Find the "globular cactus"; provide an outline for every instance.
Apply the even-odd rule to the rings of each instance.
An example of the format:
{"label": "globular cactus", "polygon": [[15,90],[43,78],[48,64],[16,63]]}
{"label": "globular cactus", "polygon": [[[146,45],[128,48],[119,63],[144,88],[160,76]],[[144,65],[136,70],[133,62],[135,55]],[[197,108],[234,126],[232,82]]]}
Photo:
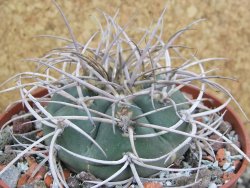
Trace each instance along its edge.
{"label": "globular cactus", "polygon": [[[116,104],[104,99],[90,99],[99,95],[85,88],[80,88],[83,95],[82,100],[85,100],[85,104],[89,111],[93,110],[99,113],[90,113],[92,118],[101,118],[102,114],[110,116],[114,115],[114,123],[111,119],[107,122],[101,120],[92,125],[89,119],[83,120],[72,120],[70,121],[80,128],[93,138],[103,150],[104,152],[85,137],[71,127],[66,127],[63,132],[57,140],[58,145],[70,151],[80,155],[95,159],[110,161],[116,161],[121,159],[130,152],[136,158],[153,159],[161,157],[172,151],[184,141],[186,136],[171,132],[166,133],[156,136],[150,136],[150,134],[155,134],[160,131],[156,128],[147,127],[143,125],[154,125],[169,128],[180,123],[176,129],[180,131],[186,132],[190,131],[190,124],[182,121],[177,113],[180,111],[188,108],[187,101],[181,92],[177,91],[168,97],[163,95],[164,93],[157,93],[152,102],[149,94],[140,95],[132,98],[122,104]],[[87,160],[81,159],[74,156],[62,149],[60,149],[57,156],[72,170],[78,172],[85,171],[90,173],[101,179],[106,179],[120,169],[122,164],[117,165],[92,163]],[[88,117],[87,113],[85,109],[79,109],[61,104],[56,104],[50,103],[47,109],[52,116],[73,116]],[[167,162],[164,157],[163,159],[145,163],[160,167],[167,166],[183,155],[187,148],[185,144],[176,152],[172,156]],[[157,171],[155,170],[142,167],[135,165],[139,176],[144,177],[148,177]],[[124,180],[133,177],[129,167],[116,178],[116,180]],[[52,101],[56,101],[65,102],[76,105],[76,103],[56,93],[52,98]],[[76,87],[72,87],[64,90],[69,95],[77,99],[81,99],[78,94]],[[54,129],[49,129],[45,127],[45,132],[50,132]],[[173,103],[177,106],[175,110]],[[124,94],[123,98],[127,98]],[[112,109],[114,106],[114,112]]]}
{"label": "globular cactus", "polygon": [[[59,85],[48,88],[52,97],[46,109],[47,118],[56,126],[43,125],[43,129],[46,135],[50,134],[54,131],[59,129],[58,133],[51,138],[46,140],[46,144],[56,148],[58,158],[71,170],[77,172],[85,171],[104,181],[96,186],[101,185],[110,181],[127,181],[134,177],[138,180],[138,185],[143,186],[137,177],[148,177],[159,171],[166,168],[182,156],[188,149],[191,135],[195,133],[189,120],[187,114],[192,112],[197,105],[189,102],[180,90],[182,83],[175,82],[178,75],[177,70],[171,68],[171,61],[168,52],[168,47],[163,45],[160,38],[152,45],[153,38],[157,38],[156,32],[162,21],[162,15],[159,20],[156,28],[149,36],[149,41],[144,49],[140,49],[139,44],[134,43],[112,17],[104,14],[108,23],[107,30],[102,35],[98,48],[90,48],[86,45],[81,45],[75,41],[73,36],[73,46],[67,47],[62,50],[56,50],[51,53],[53,60],[48,54],[44,60],[49,69],[54,69],[63,75]],[[64,63],[63,69],[58,69],[49,63],[50,59],[54,62]],[[164,56],[168,56],[165,60],[166,67],[162,66]],[[73,66],[73,71],[69,73],[65,70],[72,70]],[[172,41],[167,44],[171,46]],[[55,171],[53,176],[57,176]],[[101,49],[102,45],[106,48]]]}

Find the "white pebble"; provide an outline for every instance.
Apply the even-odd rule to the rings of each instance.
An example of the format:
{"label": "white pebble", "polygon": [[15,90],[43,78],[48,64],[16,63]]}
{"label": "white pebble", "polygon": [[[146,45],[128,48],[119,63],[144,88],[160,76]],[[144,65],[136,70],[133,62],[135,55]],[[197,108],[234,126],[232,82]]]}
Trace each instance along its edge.
{"label": "white pebble", "polygon": [[159,179],[165,178],[165,174],[166,176],[165,172],[161,172],[159,176],[161,178]]}
{"label": "white pebble", "polygon": [[233,155],[235,156],[231,156],[229,157],[233,160],[239,160],[243,159],[243,156],[241,155]]}
{"label": "white pebble", "polygon": [[235,166],[231,166],[225,171],[228,172],[234,172],[235,170]]}
{"label": "white pebble", "polygon": [[208,188],[217,188],[217,185],[216,184],[212,182],[213,183],[210,183]]}
{"label": "white pebble", "polygon": [[215,161],[212,166],[214,167],[218,167],[218,161]]}
{"label": "white pebble", "polygon": [[227,162],[223,165],[222,169],[223,167],[223,170],[227,170],[231,165],[231,164]]}
{"label": "white pebble", "polygon": [[22,162],[18,162],[17,164],[17,168],[22,172],[23,172],[29,169],[28,164],[29,163]]}
{"label": "white pebble", "polygon": [[42,129],[42,123],[38,121],[36,122],[35,123],[35,128],[38,129]]}
{"label": "white pebble", "polygon": [[165,186],[171,186],[173,184],[169,181],[168,180],[165,184],[167,185]]}
{"label": "white pebble", "polygon": [[226,151],[225,153],[226,157],[230,157],[231,155],[230,151]]}

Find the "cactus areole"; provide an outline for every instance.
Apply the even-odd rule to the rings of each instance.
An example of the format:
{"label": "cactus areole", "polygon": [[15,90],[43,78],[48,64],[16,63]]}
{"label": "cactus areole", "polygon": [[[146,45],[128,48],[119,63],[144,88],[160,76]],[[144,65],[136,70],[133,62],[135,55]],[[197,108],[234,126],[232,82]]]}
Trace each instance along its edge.
{"label": "cactus areole", "polygon": [[[176,126],[175,130],[186,132],[190,131],[190,125],[181,120],[181,111],[187,109],[186,99],[180,91],[176,91],[170,96],[164,96],[164,91],[156,93],[153,97],[149,94],[145,94],[133,97],[125,102],[121,101],[114,103],[106,99],[98,98],[97,94],[89,89],[84,87],[80,87],[81,91],[82,97],[79,96],[79,91],[76,86],[62,90],[71,96],[67,98],[59,94],[54,94],[51,101],[55,102],[48,105],[47,110],[53,116],[71,116],[88,117],[88,113],[93,118],[94,123],[88,118],[85,120],[69,120],[74,124],[81,129],[97,142],[104,152],[103,152],[90,140],[77,131],[70,127],[65,127],[62,133],[57,140],[57,144],[65,149],[58,149],[58,157],[72,170],[76,172],[86,171],[101,179],[105,179],[109,177],[121,168],[123,164],[113,165],[115,164],[98,164],[75,156],[65,150],[66,149],[79,155],[99,160],[117,161],[130,154],[136,158],[147,159],[153,159],[161,157],[172,151],[180,145],[187,137],[170,131],[163,132],[153,128],[141,125],[154,125],[169,128]],[[147,164],[160,167],[166,167],[182,156],[187,149],[187,146],[182,146],[179,150],[171,154],[171,157],[165,162],[166,158],[143,162]],[[157,171],[149,168],[140,167],[134,164],[140,177],[148,177]],[[86,106],[81,108],[76,108],[72,106],[56,103],[61,102],[77,105],[70,98],[73,97],[79,100],[83,100]],[[123,180],[132,177],[131,171],[129,167],[118,176],[115,180]],[[106,115],[114,117],[106,122],[102,122],[100,118]],[[54,129],[44,126],[45,134],[52,131]],[[150,134],[160,133],[151,137]],[[131,148],[133,144],[135,149]]]}

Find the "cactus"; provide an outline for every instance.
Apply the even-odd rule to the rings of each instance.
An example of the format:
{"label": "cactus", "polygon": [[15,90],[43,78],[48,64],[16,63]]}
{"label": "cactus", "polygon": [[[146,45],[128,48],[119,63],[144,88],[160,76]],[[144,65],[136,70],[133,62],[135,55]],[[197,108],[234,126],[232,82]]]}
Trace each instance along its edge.
{"label": "cactus", "polygon": [[[171,103],[172,102],[179,106],[176,108],[180,111],[188,108],[188,104],[185,104],[186,100],[181,92],[177,91],[168,98],[155,98],[152,104],[150,101],[150,96],[147,94],[135,97],[126,104],[115,104],[105,100],[97,99],[87,102],[87,108],[111,116],[112,114],[112,106],[115,106],[114,114],[116,119],[114,123],[114,127],[112,127],[112,121],[108,122],[96,122],[93,126],[89,120],[72,120],[73,123],[88,134],[98,143],[105,153],[105,154],[95,145],[92,142],[70,127],[65,128],[63,132],[57,140],[57,144],[66,149],[81,155],[92,158],[102,160],[115,161],[120,159],[129,152],[136,157],[148,159],[157,158],[169,153],[182,143],[187,137],[171,132],[154,137],[136,138],[133,144],[130,143],[130,137],[147,134],[158,133],[157,129],[144,127],[140,124],[152,124],[168,128],[173,126],[181,120]],[[121,165],[100,165],[92,164],[85,160],[73,156],[63,150],[59,150],[58,157],[71,169],[77,172],[86,171],[91,173],[100,179],[105,179],[109,177],[121,168]],[[49,103],[47,110],[53,116],[87,116],[85,109],[78,109],[60,104]],[[149,162],[150,165],[161,166],[167,166],[183,155],[187,148],[184,145],[170,160],[164,163],[165,158],[154,162]],[[146,177],[156,172],[156,170],[136,166],[139,176]],[[52,98],[52,101],[61,101],[70,103],[74,102],[56,93]],[[132,176],[129,167],[120,176],[115,179],[122,180],[127,179]],[[183,122],[176,130],[187,132],[191,130],[189,123]],[[65,92],[78,99],[79,98],[76,87],[65,89]],[[97,96],[96,94],[82,87],[83,98]],[[45,125],[44,130],[46,133],[54,131],[49,129]],[[91,113],[91,117],[101,117],[101,115]],[[157,111],[147,116],[147,112]],[[163,108],[165,110],[156,111]]]}
{"label": "cactus", "polygon": [[[36,146],[44,149],[39,156],[44,158],[43,163],[48,160],[55,186],[68,186],[61,174],[61,162],[74,172],[90,173],[96,177],[96,181],[90,181],[95,187],[121,185],[130,185],[134,180],[139,187],[143,187],[143,180],[152,180],[152,175],[161,171],[180,172],[186,172],[195,171],[199,173],[200,166],[182,169],[171,168],[171,165],[184,155],[192,143],[199,149],[199,160],[201,159],[202,153],[201,143],[208,145],[214,143],[206,137],[212,133],[217,135],[232,146],[243,156],[250,161],[248,157],[235,145],[217,130],[223,120],[224,113],[220,113],[233,98],[229,91],[209,78],[223,78],[225,77],[207,75],[210,71],[206,72],[203,64],[212,61],[225,60],[221,58],[215,58],[199,59],[193,55],[188,59],[180,55],[180,49],[188,49],[180,45],[174,45],[175,40],[182,34],[201,20],[195,21],[177,32],[166,42],[161,39],[164,10],[154,28],[145,32],[138,42],[134,42],[120,25],[116,23],[114,18],[103,12],[107,26],[101,26],[99,44],[95,47],[90,47],[91,42],[97,36],[98,32],[93,35],[85,45],[77,41],[60,7],[54,2],[63,17],[72,39],[56,37],[70,43],[64,47],[52,50],[41,58],[30,59],[38,64],[42,71],[21,73],[1,84],[0,87],[12,80],[17,80],[17,85],[11,88],[3,89],[0,93],[19,89],[23,105],[27,108],[28,113],[18,118],[33,116],[35,123],[41,123],[44,136],[29,145],[25,144],[16,158],[0,171],[0,176],[26,153]],[[205,108],[203,95],[207,85],[225,93],[229,98],[224,104],[214,109]],[[187,85],[201,89],[198,96],[193,98],[182,92],[182,87]],[[37,88],[45,88],[49,94],[37,99],[32,93]],[[201,117],[209,120],[206,124],[196,120]],[[35,80],[27,84],[22,80],[27,78]],[[205,150],[212,152],[210,146]],[[48,151],[48,157],[42,153]],[[189,69],[196,66],[196,71]],[[178,55],[176,57],[171,55],[173,53]],[[178,61],[179,66],[174,65]],[[59,78],[55,75],[59,73]]]}

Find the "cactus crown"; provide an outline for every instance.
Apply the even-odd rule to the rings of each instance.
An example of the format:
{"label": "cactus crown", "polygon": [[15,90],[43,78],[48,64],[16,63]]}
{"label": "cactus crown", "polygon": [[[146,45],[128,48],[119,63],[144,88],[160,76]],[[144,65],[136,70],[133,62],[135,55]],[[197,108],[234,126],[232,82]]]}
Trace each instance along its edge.
{"label": "cactus crown", "polygon": [[[225,60],[221,58],[215,58],[199,59],[193,55],[189,60],[179,55],[179,49],[186,47],[173,44],[175,40],[183,33],[201,20],[194,22],[177,32],[166,43],[162,39],[162,27],[164,10],[152,31],[146,30],[140,41],[135,44],[122,27],[116,23],[115,18],[103,13],[107,23],[106,27],[101,27],[99,32],[95,33],[85,45],[76,41],[70,28],[71,39],[59,38],[68,42],[67,46],[52,50],[42,58],[30,60],[39,64],[39,68],[45,67],[45,73],[24,73],[17,75],[17,86],[2,91],[8,91],[14,89],[19,89],[22,97],[22,101],[36,121],[42,123],[45,134],[42,138],[30,145],[26,150],[30,150],[34,145],[39,144],[43,141],[49,146],[49,155],[48,159],[55,182],[67,186],[58,169],[58,165],[55,161],[55,154],[67,166],[74,171],[78,172],[83,171],[91,173],[103,181],[91,182],[97,187],[104,185],[128,184],[135,179],[138,185],[142,188],[142,180],[159,171],[188,171],[197,170],[202,167],[183,169],[176,169],[168,167],[185,153],[192,141],[201,142],[208,141],[201,132],[212,131],[217,133],[216,129],[223,119],[223,115],[218,113],[229,103],[230,99],[221,106],[215,109],[209,109],[202,104],[206,84],[222,91],[233,99],[230,93],[224,88],[209,78],[216,78],[207,74],[202,64],[212,61]],[[181,92],[181,88],[187,85],[200,88],[200,93],[196,99],[189,98]],[[41,98],[35,98],[31,92],[38,88],[44,88],[48,89],[48,95]],[[206,116],[212,120],[207,125],[202,124],[194,118]],[[91,42],[99,34],[101,38],[96,48],[90,47]],[[28,84],[22,83],[22,79],[27,77],[35,81]],[[173,63],[174,58],[183,64],[177,68]],[[188,69],[196,66],[200,73],[195,73]],[[54,76],[53,72],[60,73],[60,78]],[[37,110],[34,110],[29,101],[33,102]],[[47,107],[42,106],[43,101],[48,103]],[[63,14],[57,3],[58,10]],[[170,56],[171,52],[177,56]],[[245,156],[238,148],[237,150]]]}

